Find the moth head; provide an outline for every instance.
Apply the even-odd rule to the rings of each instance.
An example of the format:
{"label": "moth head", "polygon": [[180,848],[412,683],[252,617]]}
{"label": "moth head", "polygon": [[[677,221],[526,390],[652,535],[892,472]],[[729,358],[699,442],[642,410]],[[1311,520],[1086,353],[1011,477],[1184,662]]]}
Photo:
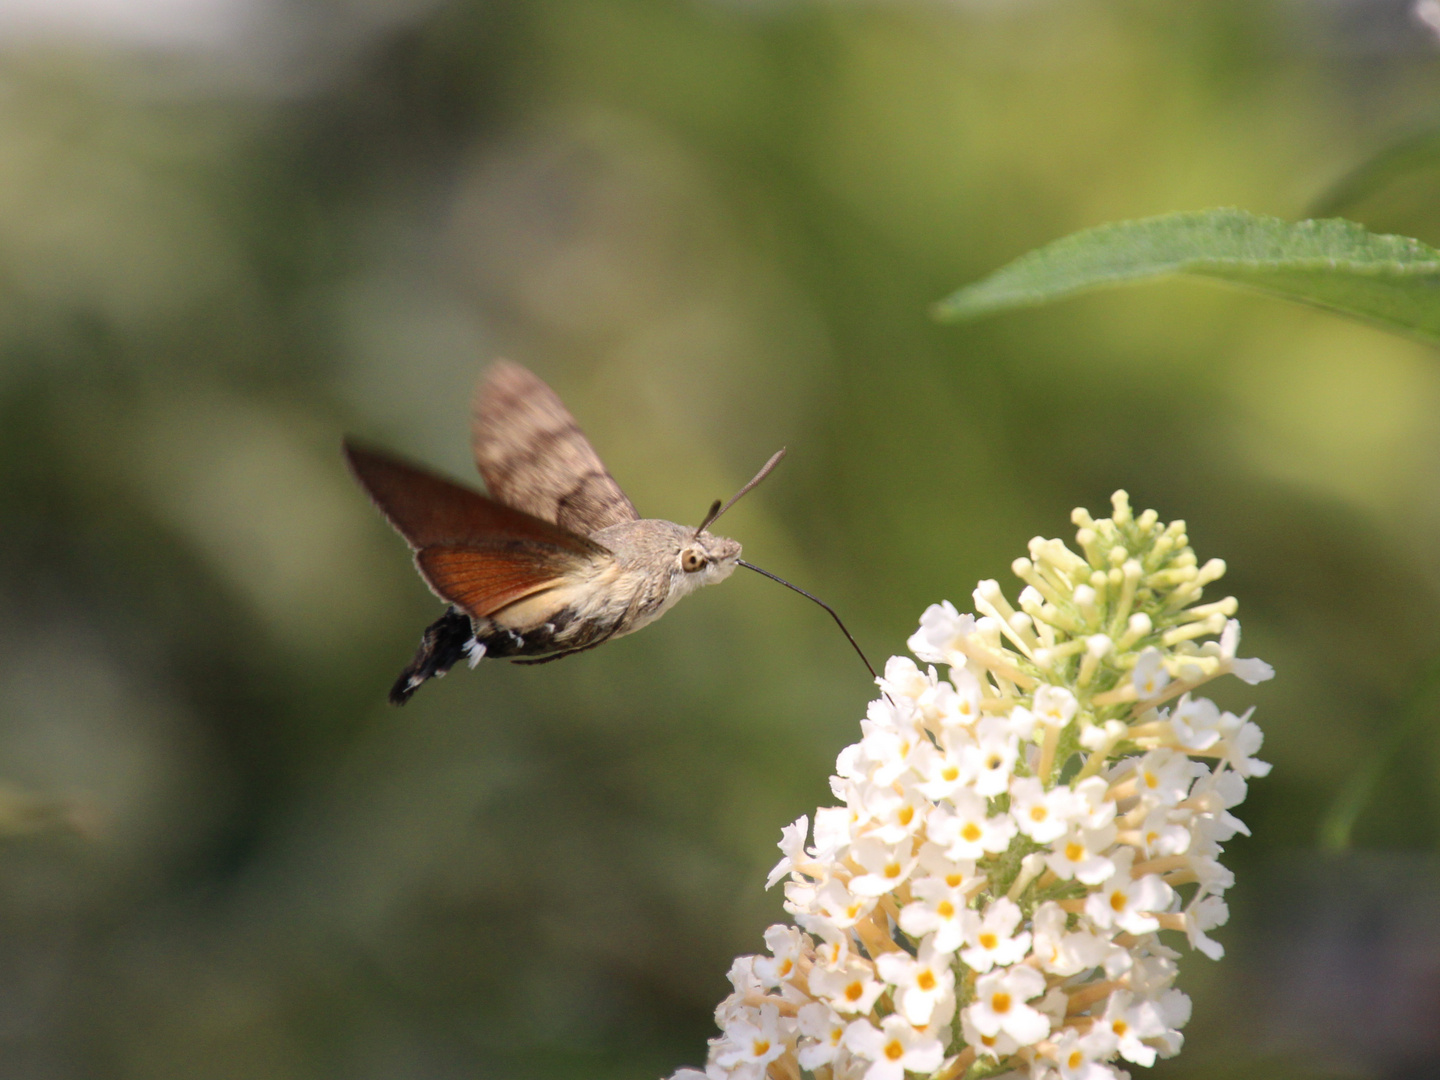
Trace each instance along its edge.
{"label": "moth head", "polygon": [[729,576],[737,564],[742,550],[738,541],[704,532],[686,536],[676,556],[676,564],[682,576],[694,585],[715,583]]}
{"label": "moth head", "polygon": [[783,448],[772,456],[754,477],[723,505],[719,499],[714,502],[698,527],[680,542],[676,555],[677,572],[671,578],[686,592],[705,584],[715,583],[729,576],[740,560],[741,545],[736,541],[709,533],[707,529],[742,497],[762,481],[784,456],[787,451]]}

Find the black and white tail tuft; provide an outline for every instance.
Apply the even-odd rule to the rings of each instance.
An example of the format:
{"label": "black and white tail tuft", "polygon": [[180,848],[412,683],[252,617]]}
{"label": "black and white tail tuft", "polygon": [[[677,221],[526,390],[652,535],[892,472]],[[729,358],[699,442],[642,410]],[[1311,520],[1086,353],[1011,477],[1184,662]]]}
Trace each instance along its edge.
{"label": "black and white tail tuft", "polygon": [[454,664],[471,656],[474,646],[474,631],[469,617],[453,608],[425,630],[415,656],[396,681],[389,694],[390,703],[402,706],[424,682],[433,677],[443,676]]}

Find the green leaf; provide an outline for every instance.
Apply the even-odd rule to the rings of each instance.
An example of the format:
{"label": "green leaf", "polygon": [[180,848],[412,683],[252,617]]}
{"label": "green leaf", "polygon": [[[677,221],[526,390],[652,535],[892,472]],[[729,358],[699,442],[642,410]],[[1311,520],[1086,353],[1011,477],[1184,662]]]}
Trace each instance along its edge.
{"label": "green leaf", "polygon": [[1179,274],[1212,279],[1340,312],[1433,343],[1440,343],[1440,252],[1412,238],[1373,234],[1353,222],[1337,219],[1288,222],[1232,209],[1216,209],[1105,225],[1076,233],[1027,254],[979,282],[960,290],[936,305],[936,316],[954,322],[1013,308],[1034,306],[1103,286]]}

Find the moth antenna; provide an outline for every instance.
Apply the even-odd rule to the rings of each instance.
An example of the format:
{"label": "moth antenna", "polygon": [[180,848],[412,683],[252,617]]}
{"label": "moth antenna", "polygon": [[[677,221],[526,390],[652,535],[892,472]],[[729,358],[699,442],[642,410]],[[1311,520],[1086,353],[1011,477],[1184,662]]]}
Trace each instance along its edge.
{"label": "moth antenna", "polygon": [[750,481],[743,486],[730,500],[722,505],[720,499],[715,501],[699,527],[695,531],[695,537],[703,532],[745,495],[762,482],[786,454],[787,448],[781,447],[765,464]]}
{"label": "moth antenna", "polygon": [[[815,602],[829,613],[864,664],[873,679],[878,678],[877,673],[834,609],[814,595],[776,575],[740,558],[738,565],[745,567],[775,581]],[[781,454],[777,454],[761,473],[761,477],[779,458]],[[751,487],[760,477],[753,481]]]}
{"label": "moth antenna", "polygon": [[699,527],[696,530],[694,536],[698,536],[702,532],[719,516],[722,511],[722,500],[716,499],[712,504],[710,508]]}

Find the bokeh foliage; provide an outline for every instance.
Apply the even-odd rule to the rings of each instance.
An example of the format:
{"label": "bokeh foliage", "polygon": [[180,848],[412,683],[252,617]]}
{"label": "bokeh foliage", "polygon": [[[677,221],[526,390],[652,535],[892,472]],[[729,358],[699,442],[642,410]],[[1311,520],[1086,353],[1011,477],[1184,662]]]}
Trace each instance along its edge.
{"label": "bokeh foliage", "polygon": [[[1348,912],[1386,910],[1437,968],[1432,852],[1440,826],[1433,724],[1395,764],[1355,839],[1395,854],[1314,869],[1318,821],[1369,747],[1382,740],[1439,650],[1440,358],[1432,348],[1266,299],[1183,285],[1091,297],[958,328],[929,321],[936,299],[1048,240],[1103,221],[1226,204],[1293,220],[1358,161],[1434,117],[1440,56],[1421,30],[1378,4],[755,0],[476,0],[395,7],[341,1],[277,8],[277,34],[211,55],[151,54],[93,42],[13,40],[0,65],[0,780],[82,806],[95,834],[8,838],[0,865],[0,1072],[13,1077],[648,1077],[700,1059],[731,955],[755,950],[780,898],[761,890],[781,825],[829,798],[824,780],[870,696],[863,671],[821,611],[755,577],[692,598],[647,632],[556,665],[458,672],[397,713],[383,694],[437,607],[340,463],[339,436],[350,431],[467,477],[466,398],[484,360],[510,355],[554,383],[643,513],[694,520],[783,442],[791,459],[725,521],[751,558],[829,599],[874,657],[900,651],[923,606],[1001,576],[1032,535],[1066,535],[1068,510],[1127,487],[1136,505],[1187,519],[1198,555],[1228,559],[1248,646],[1280,672],[1258,695],[1273,776],[1251,786],[1226,961],[1181,973],[1197,1004],[1187,1051],[1164,1076],[1377,1074],[1434,1050],[1434,1026],[1410,1024],[1327,1053],[1314,986],[1362,981],[1376,949],[1347,951]],[[1440,203],[1378,192],[1345,213],[1371,227],[1440,242]]]}

